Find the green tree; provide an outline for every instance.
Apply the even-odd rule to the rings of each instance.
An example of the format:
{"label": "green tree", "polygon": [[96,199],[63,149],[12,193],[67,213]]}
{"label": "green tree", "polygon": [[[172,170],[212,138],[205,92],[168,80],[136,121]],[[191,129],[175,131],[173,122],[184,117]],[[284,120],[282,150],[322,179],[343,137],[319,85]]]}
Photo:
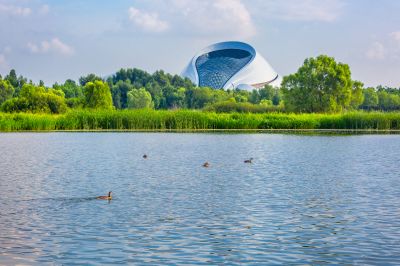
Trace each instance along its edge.
{"label": "green tree", "polygon": [[93,74],[89,74],[85,76],[83,76],[79,78],[79,82],[81,86],[85,86],[88,82],[100,81],[104,81],[103,80],[101,77],[97,76],[96,75],[92,73]]}
{"label": "green tree", "polygon": [[111,92],[109,87],[107,83],[103,83],[105,82],[98,80],[96,80],[92,82],[87,82],[84,88],[85,103],[85,107],[91,108],[102,109],[111,109],[113,108]]}
{"label": "green tree", "polygon": [[46,98],[48,108],[51,113],[63,113],[67,110],[67,106],[64,97],[60,96],[60,94],[52,92],[49,92],[44,95]]}
{"label": "green tree", "polygon": [[46,91],[44,87],[32,85],[27,83],[22,86],[19,97],[14,98],[10,99],[4,102],[1,107],[3,111],[10,112],[21,112],[44,113],[61,113],[66,111],[66,104],[63,95],[62,91],[58,91],[53,89]]}
{"label": "green tree", "polygon": [[21,89],[23,85],[27,83],[27,79],[20,75],[18,78],[16,72],[13,68],[6,77],[5,75],[4,81],[5,80],[8,80],[13,87],[14,89],[14,95],[12,96],[18,96]]}
{"label": "green tree", "polygon": [[74,80],[68,79],[62,85],[58,85],[56,82],[53,86],[54,89],[59,89],[63,91],[65,95],[65,98],[83,98],[83,91],[82,87],[77,84]]}
{"label": "green tree", "polygon": [[13,97],[14,89],[10,82],[8,80],[4,80],[0,79],[0,105],[5,101]]}
{"label": "green tree", "polygon": [[[242,90],[235,90],[234,93],[234,97],[237,103],[238,102],[248,102],[250,97],[250,93],[248,91]],[[222,91],[224,95],[220,95],[222,96],[223,99],[226,93],[224,92],[226,91],[221,90],[218,91]]]}
{"label": "green tree", "polygon": [[301,112],[337,112],[349,107],[351,102],[352,88],[353,83],[351,79],[350,67],[346,64],[338,63],[331,57],[325,55],[321,55],[316,58],[310,58],[305,60],[303,66],[301,66],[297,72],[288,76],[284,77],[282,84],[282,88],[284,92],[286,106],[290,111]]}
{"label": "green tree", "polygon": [[378,105],[378,95],[374,88],[371,87],[363,90],[364,100],[361,106],[362,109],[370,110],[372,109],[376,109]]}
{"label": "green tree", "polygon": [[151,94],[153,102],[156,109],[160,109],[167,108],[166,98],[164,97],[162,88],[161,87],[157,82],[153,81],[152,81],[146,84],[146,90]]}
{"label": "green tree", "polygon": [[134,89],[130,90],[127,94],[128,100],[127,104],[129,108],[133,109],[148,108],[153,108],[154,106],[153,102],[152,101],[151,94],[143,88],[139,88],[141,89]]}
{"label": "green tree", "polygon": [[385,90],[381,90],[377,92],[378,96],[378,105],[381,110],[388,111],[400,109],[400,96],[396,94],[392,94],[388,92]]}
{"label": "green tree", "polygon": [[275,105],[279,105],[282,97],[280,88],[278,87],[274,87],[271,85],[265,85],[264,88],[260,89],[259,88],[260,101],[263,100],[271,100],[274,106]]}
{"label": "green tree", "polygon": [[255,89],[250,93],[249,100],[249,102],[253,104],[259,104],[261,100],[260,93],[259,95],[259,90]]}
{"label": "green tree", "polygon": [[358,109],[358,107],[362,104],[364,100],[363,89],[364,84],[362,82],[358,81],[354,81],[353,84],[351,98],[350,106],[354,109]]}
{"label": "green tree", "polygon": [[134,88],[129,79],[125,81],[119,80],[116,84],[112,86],[111,92],[112,92],[113,103],[116,108],[121,109],[127,108],[127,93]]}
{"label": "green tree", "polygon": [[208,103],[214,102],[212,101],[213,95],[213,91],[211,88],[205,87],[198,87],[190,90],[187,90],[186,96],[187,100],[187,104],[189,108],[196,109],[201,109]]}
{"label": "green tree", "polygon": [[7,79],[14,88],[19,87],[19,84],[16,72],[14,69],[11,69],[9,73],[5,78],[6,81]]}
{"label": "green tree", "polygon": [[261,100],[260,105],[267,106],[272,106],[273,104],[272,100],[268,100],[265,99]]}
{"label": "green tree", "polygon": [[186,95],[186,89],[182,87],[183,88],[176,88],[171,85],[167,85],[167,86],[163,88],[163,91],[166,103],[166,107],[169,108],[184,108],[186,103],[185,99]]}
{"label": "green tree", "polygon": [[49,88],[47,90],[48,93],[51,93],[55,95],[59,96],[63,98],[65,98],[65,94],[63,90],[59,89]]}

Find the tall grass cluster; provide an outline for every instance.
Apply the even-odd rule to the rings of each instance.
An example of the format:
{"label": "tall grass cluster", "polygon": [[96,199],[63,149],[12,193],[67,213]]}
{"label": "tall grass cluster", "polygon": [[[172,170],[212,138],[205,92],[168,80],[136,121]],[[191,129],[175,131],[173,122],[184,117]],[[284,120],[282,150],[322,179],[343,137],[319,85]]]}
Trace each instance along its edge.
{"label": "tall grass cluster", "polygon": [[260,114],[248,113],[220,113],[191,110],[150,110],[146,109],[136,110],[109,111],[105,110],[91,110],[73,110],[61,115],[20,113],[0,113],[0,131],[24,131],[28,130],[37,131],[68,130],[185,130],[234,129],[337,129],[360,130],[400,130],[400,112],[385,113],[379,112],[354,112],[339,114],[301,114],[267,113]]}

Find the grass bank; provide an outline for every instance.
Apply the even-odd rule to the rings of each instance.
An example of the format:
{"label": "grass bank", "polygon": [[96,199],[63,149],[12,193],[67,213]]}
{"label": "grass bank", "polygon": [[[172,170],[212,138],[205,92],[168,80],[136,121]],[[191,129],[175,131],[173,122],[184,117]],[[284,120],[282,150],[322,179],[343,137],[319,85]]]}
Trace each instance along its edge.
{"label": "grass bank", "polygon": [[385,113],[381,112],[354,112],[339,114],[295,114],[273,113],[256,114],[248,113],[220,113],[191,110],[125,110],[117,111],[95,110],[73,110],[61,115],[16,113],[12,114],[6,113],[0,113],[0,131],[30,131],[77,130],[181,130],[208,130],[217,129],[221,130],[236,129],[246,130],[261,129],[306,130],[319,130],[323,129],[340,130],[400,130],[400,112]]}

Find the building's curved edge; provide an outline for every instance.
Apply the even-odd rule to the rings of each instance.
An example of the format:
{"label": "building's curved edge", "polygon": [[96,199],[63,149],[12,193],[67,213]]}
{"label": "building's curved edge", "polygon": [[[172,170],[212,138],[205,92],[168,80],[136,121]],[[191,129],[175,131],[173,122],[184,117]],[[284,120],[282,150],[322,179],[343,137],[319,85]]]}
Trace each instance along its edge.
{"label": "building's curved edge", "polygon": [[263,56],[262,56],[250,45],[246,43],[237,41],[228,41],[226,42],[221,42],[213,44],[199,51],[192,59],[183,71],[182,70],[181,76],[188,77],[194,84],[199,85],[199,78],[197,73],[196,64],[197,59],[202,55],[211,52],[226,49],[241,49],[247,51],[252,54],[251,60],[228,80],[223,87],[223,89],[231,89],[236,87],[241,84],[246,84],[252,86],[252,84],[258,84],[265,83],[267,84],[274,83],[276,87],[280,85],[280,77]]}
{"label": "building's curved edge", "polygon": [[270,82],[272,82],[278,75],[276,72],[266,60],[265,58],[256,51],[256,55],[254,59],[251,64],[249,64],[244,67],[239,71],[228,81],[224,87],[224,89],[233,88],[240,84],[250,84],[248,85]]}

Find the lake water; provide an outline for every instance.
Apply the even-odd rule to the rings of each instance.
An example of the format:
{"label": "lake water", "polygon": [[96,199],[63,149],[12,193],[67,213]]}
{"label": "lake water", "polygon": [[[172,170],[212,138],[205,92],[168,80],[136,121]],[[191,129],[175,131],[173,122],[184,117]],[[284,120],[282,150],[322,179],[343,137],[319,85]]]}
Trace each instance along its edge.
{"label": "lake water", "polygon": [[[400,135],[320,136],[269,134],[88,133],[0,133],[0,265],[93,264],[219,264],[353,264],[400,265]],[[113,201],[94,200],[97,195],[105,195],[109,190],[113,191]],[[244,164],[243,160],[254,157],[253,164]],[[208,169],[201,166],[206,160],[212,165]],[[149,159],[141,158],[145,152]]]}

